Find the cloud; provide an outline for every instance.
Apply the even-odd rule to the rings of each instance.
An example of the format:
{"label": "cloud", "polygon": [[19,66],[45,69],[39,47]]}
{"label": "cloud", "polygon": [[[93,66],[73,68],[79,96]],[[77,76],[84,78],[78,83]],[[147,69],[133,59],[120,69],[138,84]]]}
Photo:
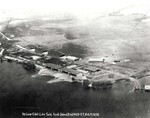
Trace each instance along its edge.
{"label": "cloud", "polygon": [[[13,15],[23,15],[27,14],[30,15],[33,13],[41,13],[45,14],[57,12],[58,13],[70,12],[80,16],[85,14],[86,15],[91,15],[92,13],[101,12],[105,12],[117,9],[128,6],[133,5],[142,5],[140,4],[146,5],[150,5],[150,3],[145,0],[11,0],[13,1],[7,0],[0,0],[1,1],[1,5],[0,9],[4,11],[8,11],[13,13]],[[23,14],[24,12],[25,14]]]}
{"label": "cloud", "polygon": [[[93,19],[99,17],[104,13],[113,12],[111,11],[116,11],[119,9],[124,8],[135,5],[137,6],[140,5],[149,7],[150,6],[150,2],[147,1],[149,0],[0,0],[1,4],[0,9],[1,22],[3,20],[8,20],[8,18],[23,18],[44,16],[55,17],[62,15],[71,14],[73,15],[83,23],[87,23]],[[142,9],[137,9],[140,11],[145,12],[145,9],[141,8]],[[128,13],[129,12],[130,14],[130,10],[126,12]]]}

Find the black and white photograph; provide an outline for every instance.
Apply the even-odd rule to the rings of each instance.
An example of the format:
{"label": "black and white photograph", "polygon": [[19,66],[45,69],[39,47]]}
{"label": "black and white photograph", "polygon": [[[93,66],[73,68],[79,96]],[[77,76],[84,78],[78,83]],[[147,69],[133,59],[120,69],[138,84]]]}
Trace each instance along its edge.
{"label": "black and white photograph", "polygon": [[146,0],[0,0],[0,118],[150,118],[150,1]]}

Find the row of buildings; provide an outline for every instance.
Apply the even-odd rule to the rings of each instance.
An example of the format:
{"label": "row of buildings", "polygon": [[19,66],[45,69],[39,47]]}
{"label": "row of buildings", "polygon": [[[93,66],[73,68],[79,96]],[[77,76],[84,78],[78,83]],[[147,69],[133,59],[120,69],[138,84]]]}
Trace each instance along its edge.
{"label": "row of buildings", "polygon": [[[48,50],[46,53],[45,49],[43,52],[41,48],[40,50],[42,51],[37,53],[36,50],[39,46],[34,49],[34,48],[23,47],[19,45],[15,45],[13,48],[8,50],[8,54],[4,56],[6,57],[5,58],[10,60],[11,59],[15,61],[19,61],[24,60],[22,62],[32,63],[36,65],[40,65],[44,67],[42,68],[46,68],[58,73],[61,73],[66,74],[70,76],[70,78],[79,79],[84,78],[91,73],[93,73],[101,70],[97,67],[86,65],[82,64],[82,63],[79,65],[73,62],[79,62],[81,59],[77,57],[73,56],[65,55],[64,53],[56,52],[60,54],[59,56],[50,56],[52,55],[48,54]],[[28,64],[26,65],[30,65],[32,64]]]}

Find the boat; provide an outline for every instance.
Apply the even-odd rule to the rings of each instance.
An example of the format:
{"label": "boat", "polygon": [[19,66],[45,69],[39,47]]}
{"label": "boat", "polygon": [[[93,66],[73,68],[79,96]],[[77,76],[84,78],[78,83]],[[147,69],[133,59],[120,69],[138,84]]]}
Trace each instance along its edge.
{"label": "boat", "polygon": [[88,87],[93,88],[111,88],[113,84],[111,81],[101,81],[97,82],[94,82],[89,84]]}

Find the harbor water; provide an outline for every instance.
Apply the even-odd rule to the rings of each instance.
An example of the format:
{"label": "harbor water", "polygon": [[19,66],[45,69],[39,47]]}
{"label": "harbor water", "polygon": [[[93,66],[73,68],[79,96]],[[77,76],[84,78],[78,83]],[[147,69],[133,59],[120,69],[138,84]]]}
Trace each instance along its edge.
{"label": "harbor water", "polygon": [[64,82],[49,84],[48,85],[47,81],[53,78],[49,77],[40,77],[32,78],[31,76],[37,72],[26,71],[21,65],[14,62],[9,63],[4,61],[4,62],[0,63],[0,118],[18,118],[22,117],[22,112],[46,112],[53,113],[51,112],[59,113],[57,112],[68,113],[66,112],[73,113],[99,113],[99,118],[150,118],[150,93],[142,91],[129,92],[133,88],[133,83],[129,82],[121,81],[114,84],[111,89],[104,89],[100,88],[94,89],[89,89],[85,88],[79,83],[72,83]]}

